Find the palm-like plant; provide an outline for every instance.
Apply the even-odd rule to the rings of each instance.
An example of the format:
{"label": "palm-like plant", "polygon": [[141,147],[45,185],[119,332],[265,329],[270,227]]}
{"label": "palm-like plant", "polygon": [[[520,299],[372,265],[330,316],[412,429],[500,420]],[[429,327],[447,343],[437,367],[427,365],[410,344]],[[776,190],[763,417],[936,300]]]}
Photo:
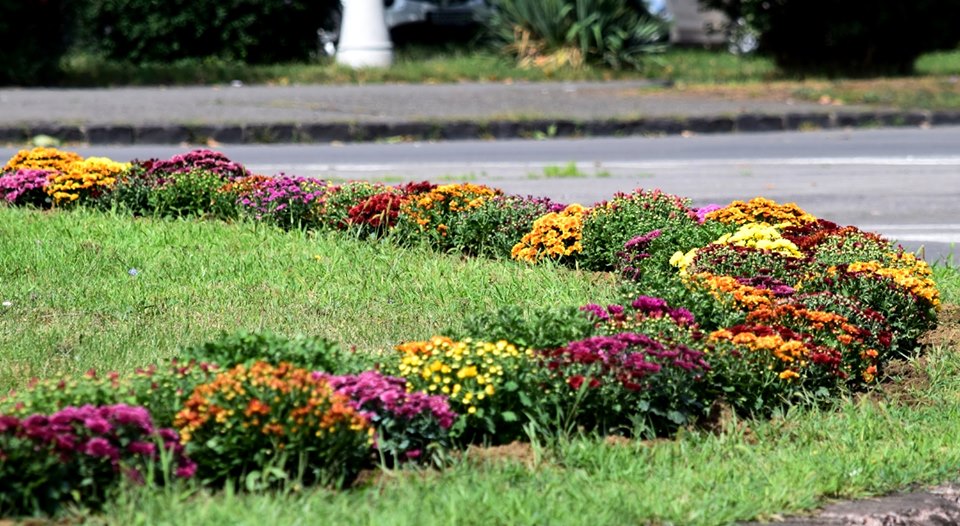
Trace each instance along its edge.
{"label": "palm-like plant", "polygon": [[663,43],[666,28],[663,22],[650,16],[630,0],[499,0],[487,23],[491,35],[511,53],[515,54],[522,63],[536,63],[545,57],[563,57],[562,61],[577,66],[586,63],[599,63],[615,69],[629,67],[640,68],[643,61],[652,54],[660,52],[666,47]]}

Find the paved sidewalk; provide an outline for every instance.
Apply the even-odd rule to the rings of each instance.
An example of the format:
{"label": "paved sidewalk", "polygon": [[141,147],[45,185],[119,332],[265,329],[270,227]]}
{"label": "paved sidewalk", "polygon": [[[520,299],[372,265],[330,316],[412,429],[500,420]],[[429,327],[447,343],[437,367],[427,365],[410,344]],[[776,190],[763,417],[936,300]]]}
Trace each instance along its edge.
{"label": "paved sidewalk", "polygon": [[960,112],[945,113],[881,111],[859,106],[824,106],[807,102],[779,100],[728,100],[689,95],[646,81],[613,81],[607,82],[505,83],[470,83],[430,85],[390,84],[350,86],[241,86],[78,89],[0,89],[0,143],[22,143],[41,133],[64,141],[97,144],[174,144],[212,140],[223,143],[278,143],[386,140],[396,138],[427,139],[458,139],[554,136],[600,136],[645,134],[714,133],[868,126],[960,124]]}

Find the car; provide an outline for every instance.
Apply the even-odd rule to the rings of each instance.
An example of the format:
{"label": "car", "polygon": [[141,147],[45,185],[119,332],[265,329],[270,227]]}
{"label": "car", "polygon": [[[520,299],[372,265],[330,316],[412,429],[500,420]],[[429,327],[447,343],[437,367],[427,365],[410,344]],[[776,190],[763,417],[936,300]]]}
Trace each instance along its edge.
{"label": "car", "polygon": [[[392,31],[404,26],[418,24],[448,28],[453,28],[475,24],[491,9],[491,0],[384,0],[384,17],[387,28]],[[330,16],[330,18],[318,32],[319,47],[324,55],[334,55],[339,38],[342,7]]]}

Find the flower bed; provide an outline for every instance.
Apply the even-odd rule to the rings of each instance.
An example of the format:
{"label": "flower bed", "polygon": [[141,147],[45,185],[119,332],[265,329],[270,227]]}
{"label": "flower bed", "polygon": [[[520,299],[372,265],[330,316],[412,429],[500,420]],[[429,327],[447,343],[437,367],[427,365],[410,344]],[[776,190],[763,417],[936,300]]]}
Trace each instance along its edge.
{"label": "flower bed", "polygon": [[[18,152],[0,171],[0,197],[6,205],[57,209],[84,206],[143,214],[267,222],[279,228],[343,231],[353,238],[427,245],[443,252],[514,259],[519,266],[544,262],[615,274],[622,284],[623,304],[570,306],[521,313],[509,308],[472,319],[426,341],[400,342],[394,351],[363,359],[325,340],[260,333],[229,333],[219,340],[181,349],[178,361],[169,365],[145,364],[142,370],[37,381],[0,399],[0,466],[29,466],[37,480],[63,479],[68,485],[35,499],[30,484],[3,486],[0,513],[50,510],[78,495],[93,506],[126,474],[168,470],[216,485],[239,479],[251,490],[291,480],[343,487],[362,469],[380,462],[392,465],[441,461],[446,451],[473,443],[497,444],[525,438],[530,429],[559,434],[580,431],[602,435],[668,436],[683,426],[695,425],[719,402],[746,416],[762,417],[789,404],[823,402],[874,385],[890,360],[917,354],[919,336],[935,326],[940,299],[927,264],[877,235],[816,218],[797,207],[760,198],[694,209],[687,200],[655,190],[637,190],[591,206],[514,196],[481,185],[412,183],[394,187],[362,182],[339,184],[285,175],[256,175],[218,153],[200,149],[171,159],[120,163],[48,149]],[[136,436],[109,422],[124,403],[144,413]],[[94,477],[97,486],[77,492],[68,486]],[[36,426],[53,421],[67,423],[53,430]]]}

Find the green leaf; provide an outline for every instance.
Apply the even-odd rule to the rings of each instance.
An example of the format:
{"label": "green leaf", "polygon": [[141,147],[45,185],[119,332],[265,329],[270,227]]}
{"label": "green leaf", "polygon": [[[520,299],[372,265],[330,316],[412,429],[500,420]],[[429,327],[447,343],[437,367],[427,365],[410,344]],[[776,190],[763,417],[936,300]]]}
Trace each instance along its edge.
{"label": "green leaf", "polygon": [[504,411],[500,413],[504,422],[515,422],[519,419],[516,413],[512,411]]}

